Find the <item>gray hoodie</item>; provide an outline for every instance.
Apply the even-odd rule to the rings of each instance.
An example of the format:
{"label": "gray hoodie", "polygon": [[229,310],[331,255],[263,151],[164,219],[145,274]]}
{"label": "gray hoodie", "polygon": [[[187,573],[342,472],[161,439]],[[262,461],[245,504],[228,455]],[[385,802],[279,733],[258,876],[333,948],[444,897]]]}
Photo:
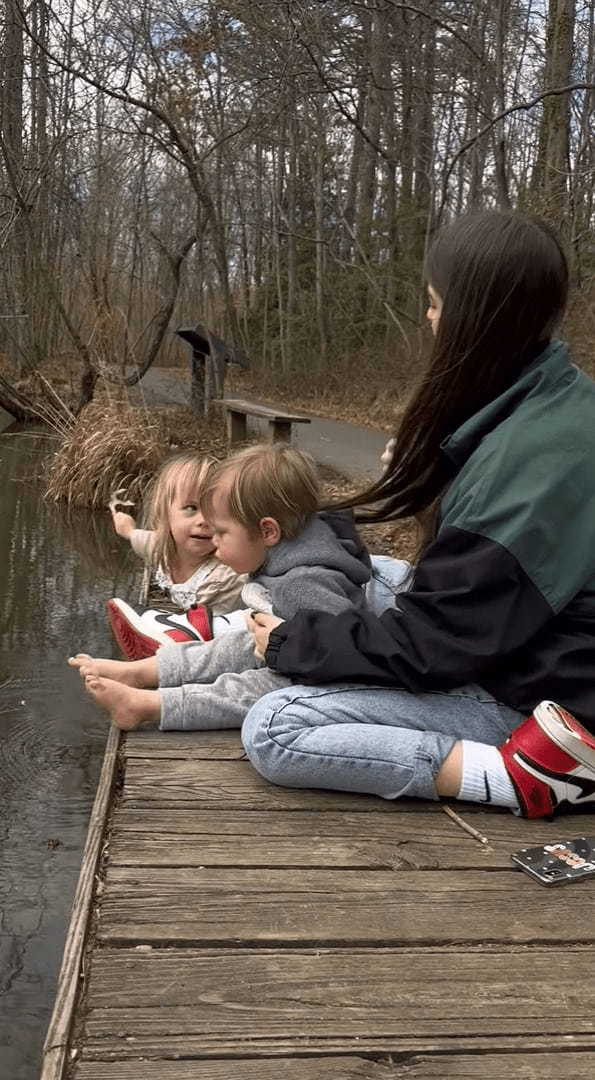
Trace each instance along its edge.
{"label": "gray hoodie", "polygon": [[326,522],[334,520],[328,515],[324,521],[320,516],[314,516],[296,538],[282,540],[270,549],[265,564],[254,573],[242,591],[242,600],[247,606],[263,610],[272,609],[279,618],[290,619],[300,610],[318,610],[333,614],[364,606],[365,602],[364,586],[370,578],[369,558],[350,521],[341,518],[338,534]]}

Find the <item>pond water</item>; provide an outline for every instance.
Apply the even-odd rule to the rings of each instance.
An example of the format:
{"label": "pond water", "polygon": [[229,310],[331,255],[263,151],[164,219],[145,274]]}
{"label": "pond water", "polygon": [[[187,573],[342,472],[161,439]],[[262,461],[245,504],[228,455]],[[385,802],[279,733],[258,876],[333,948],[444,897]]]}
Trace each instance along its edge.
{"label": "pond water", "polygon": [[40,431],[9,432],[0,436],[0,908],[0,1077],[10,1080],[38,1080],[41,1051],[51,1011],[76,882],[107,735],[107,721],[83,693],[78,676],[66,664],[66,657],[79,650],[114,656],[104,614],[104,601],[115,594],[134,601],[137,594],[138,563],[112,531],[107,514],[79,511],[70,515],[42,500],[43,478],[53,441]]}

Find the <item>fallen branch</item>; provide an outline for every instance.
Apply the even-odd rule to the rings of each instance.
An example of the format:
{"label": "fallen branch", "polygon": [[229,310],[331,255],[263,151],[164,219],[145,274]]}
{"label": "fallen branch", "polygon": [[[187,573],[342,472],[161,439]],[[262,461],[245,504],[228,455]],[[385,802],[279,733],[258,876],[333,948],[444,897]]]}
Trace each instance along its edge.
{"label": "fallen branch", "polygon": [[38,420],[38,413],[34,402],[1,375],[0,376],[0,405],[19,422],[33,422]]}

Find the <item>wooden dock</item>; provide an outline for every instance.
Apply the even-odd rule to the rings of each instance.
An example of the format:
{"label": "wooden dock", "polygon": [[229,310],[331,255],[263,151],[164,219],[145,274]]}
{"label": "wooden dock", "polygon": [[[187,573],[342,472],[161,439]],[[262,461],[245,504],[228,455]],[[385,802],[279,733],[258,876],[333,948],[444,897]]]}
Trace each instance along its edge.
{"label": "wooden dock", "polygon": [[[244,757],[238,735],[227,731],[175,735],[143,730],[125,738],[118,754],[114,732],[107,752],[121,767],[104,836],[98,830],[110,784],[110,767],[104,773],[67,948],[57,1007],[47,1039],[43,1080],[385,1080],[530,1080],[591,1079],[595,1074],[595,880],[547,890],[511,867],[510,852],[528,844],[595,833],[592,815],[532,823],[459,805],[456,810],[490,840],[487,846],[463,830],[436,804],[411,801],[395,804],[372,798],[274,787],[258,777]],[[86,908],[90,916],[85,950],[81,920]]]}

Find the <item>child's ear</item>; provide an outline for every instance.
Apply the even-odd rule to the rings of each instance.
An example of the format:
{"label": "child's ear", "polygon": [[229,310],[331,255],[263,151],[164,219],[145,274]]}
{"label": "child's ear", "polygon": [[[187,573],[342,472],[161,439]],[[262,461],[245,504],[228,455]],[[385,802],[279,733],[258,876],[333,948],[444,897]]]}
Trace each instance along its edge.
{"label": "child's ear", "polygon": [[260,534],[264,543],[267,547],[276,545],[281,539],[281,530],[278,521],[271,517],[265,517],[260,520],[259,525]]}

